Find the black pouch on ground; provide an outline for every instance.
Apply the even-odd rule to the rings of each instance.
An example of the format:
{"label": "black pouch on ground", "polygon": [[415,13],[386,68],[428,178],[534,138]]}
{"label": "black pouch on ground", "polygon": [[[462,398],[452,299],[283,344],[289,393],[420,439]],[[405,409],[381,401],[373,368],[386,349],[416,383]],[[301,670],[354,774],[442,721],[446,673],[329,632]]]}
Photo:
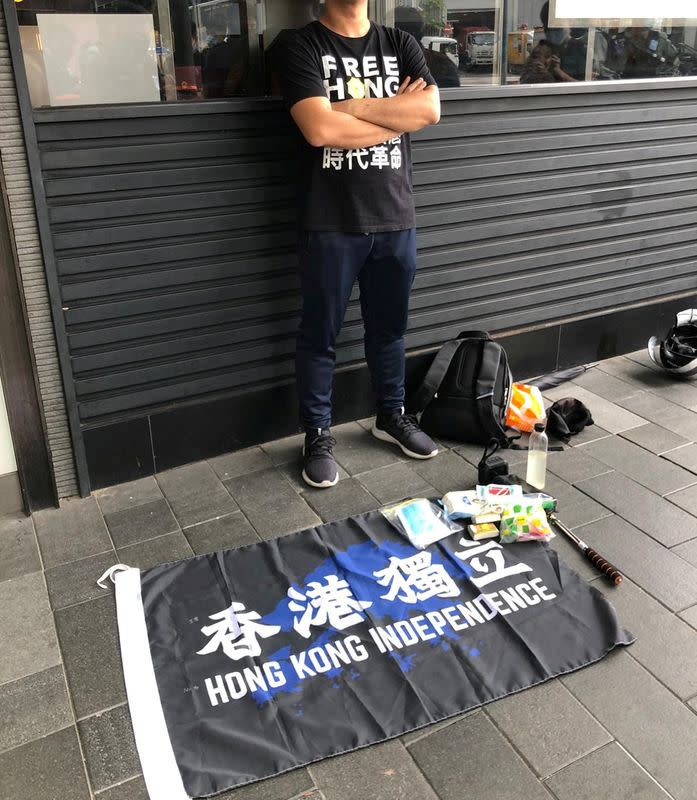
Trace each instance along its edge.
{"label": "black pouch on ground", "polygon": [[463,331],[457,338],[445,343],[437,353],[421,385],[408,399],[407,406],[410,413],[422,413],[420,425],[430,435],[450,440],[486,445],[493,437],[504,446],[509,446],[505,430],[505,419],[511,391],[512,379],[505,350],[484,331]]}
{"label": "black pouch on ground", "polygon": [[594,424],[590,411],[580,400],[573,398],[564,398],[554,402],[552,406],[547,409],[547,422],[546,429],[547,433],[568,444],[571,436],[579,433],[587,426]]}

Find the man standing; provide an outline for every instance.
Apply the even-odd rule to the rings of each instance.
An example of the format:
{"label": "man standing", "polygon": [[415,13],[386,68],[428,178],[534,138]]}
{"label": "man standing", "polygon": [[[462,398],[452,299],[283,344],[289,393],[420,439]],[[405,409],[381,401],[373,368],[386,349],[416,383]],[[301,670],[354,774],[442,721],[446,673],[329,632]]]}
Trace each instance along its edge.
{"label": "man standing", "polygon": [[322,18],[284,36],[276,65],[287,106],[302,135],[299,196],[301,229],[300,266],[303,306],[296,353],[296,373],[302,425],[305,431],[303,479],[311,486],[323,488],[335,485],[339,477],[332,451],[335,441],[330,433],[332,380],[335,361],[335,344],[355,280],[359,281],[366,358],[377,400],[378,415],[371,433],[379,439],[397,444],[407,456],[430,459],[438,453],[435,443],[419,429],[415,416],[404,414],[404,335],[407,323],[409,295],[415,272],[416,251],[409,134],[440,120],[439,92],[427,68],[422,49],[410,34],[370,22],[367,15],[367,0],[327,0]]}

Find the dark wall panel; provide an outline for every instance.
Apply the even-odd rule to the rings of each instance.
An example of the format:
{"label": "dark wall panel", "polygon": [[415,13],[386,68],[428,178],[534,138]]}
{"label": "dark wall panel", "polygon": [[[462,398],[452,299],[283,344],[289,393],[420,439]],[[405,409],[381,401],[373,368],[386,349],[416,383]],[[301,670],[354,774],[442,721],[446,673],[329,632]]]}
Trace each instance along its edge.
{"label": "dark wall panel", "polygon": [[[85,428],[156,414],[167,409],[287,383],[292,376],[297,309],[293,178],[294,144],[287,117],[275,99],[174,106],[40,111],[35,114],[53,243],[80,417]],[[419,269],[414,290],[408,348],[430,348],[467,326],[499,331],[534,326],[694,291],[697,284],[697,87],[654,85],[595,90],[457,93],[444,101],[442,122],[414,138],[414,175],[418,221]],[[338,363],[349,366],[362,360],[362,325],[355,295],[342,332]]]}

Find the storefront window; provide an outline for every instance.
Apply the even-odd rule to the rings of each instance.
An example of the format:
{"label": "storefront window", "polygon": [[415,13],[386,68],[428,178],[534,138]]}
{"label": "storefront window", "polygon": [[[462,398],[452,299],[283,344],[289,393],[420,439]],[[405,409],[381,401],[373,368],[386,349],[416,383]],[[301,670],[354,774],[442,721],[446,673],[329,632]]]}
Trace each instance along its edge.
{"label": "storefront window", "polygon": [[[303,26],[322,14],[320,0],[16,0],[22,48],[34,107],[172,101],[188,101],[279,93],[271,68],[274,43],[282,30]],[[645,17],[623,20],[622,13],[648,13],[643,7],[657,0],[452,0],[369,0],[369,14],[375,21],[407,30],[419,40],[432,73],[441,89],[472,85],[524,84],[673,77],[697,75],[697,19],[687,18],[686,0],[663,0],[672,16],[670,25]],[[615,14],[613,21],[599,15]]]}
{"label": "storefront window", "polygon": [[[23,0],[17,6],[20,33],[32,102],[35,107],[158,101],[187,101],[257,93],[259,89],[259,69],[252,69],[258,49],[256,33],[254,47],[250,47],[250,32],[256,28],[256,5],[240,0]],[[250,24],[250,8],[254,18]]]}
{"label": "storefront window", "polygon": [[[646,18],[626,19],[627,24],[603,25],[615,11],[613,6],[622,7],[624,0],[608,0],[605,11],[599,9],[594,13],[606,13],[608,17],[560,17],[566,5],[574,13],[586,13],[580,0],[511,0],[508,18],[513,28],[507,32],[506,53],[506,82],[523,84],[655,78],[697,75],[697,26],[662,25],[661,21]],[[619,13],[628,13],[619,7]]]}

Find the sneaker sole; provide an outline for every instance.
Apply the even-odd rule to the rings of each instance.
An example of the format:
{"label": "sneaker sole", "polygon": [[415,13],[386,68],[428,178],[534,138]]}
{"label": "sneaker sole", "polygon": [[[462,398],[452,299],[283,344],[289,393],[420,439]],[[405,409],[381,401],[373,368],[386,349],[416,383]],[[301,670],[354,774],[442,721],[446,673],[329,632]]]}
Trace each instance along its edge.
{"label": "sneaker sole", "polygon": [[338,473],[332,481],[324,481],[320,483],[313,481],[309,478],[303,469],[302,474],[303,479],[310,487],[321,489],[330,488],[334,486],[338,483],[339,477]]}
{"label": "sneaker sole", "polygon": [[418,454],[408,449],[395,438],[388,433],[379,429],[374,425],[371,430],[373,436],[379,440],[397,445],[408,456],[415,459],[426,460],[434,457],[439,453],[438,448],[428,454]]}

